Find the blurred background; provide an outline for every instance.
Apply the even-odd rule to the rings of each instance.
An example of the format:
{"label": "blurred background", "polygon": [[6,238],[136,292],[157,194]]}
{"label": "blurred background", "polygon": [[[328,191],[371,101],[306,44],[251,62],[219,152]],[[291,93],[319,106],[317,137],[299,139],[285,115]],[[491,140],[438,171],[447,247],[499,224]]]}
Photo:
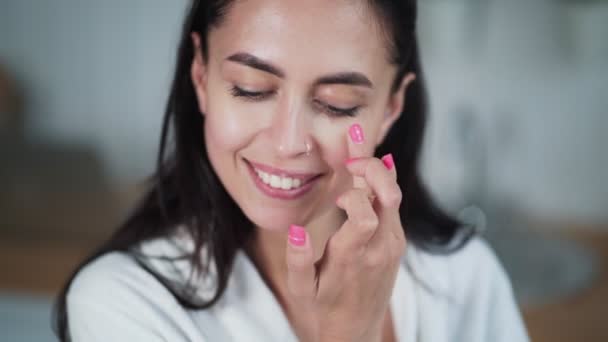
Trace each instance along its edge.
{"label": "blurred background", "polygon": [[[422,171],[431,189],[443,206],[466,222],[475,224],[495,249],[509,273],[533,341],[608,341],[608,224],[608,134],[608,0],[424,0],[420,2],[419,32],[431,98],[431,111]],[[49,325],[52,299],[74,266],[115,228],[141,192],[142,180],[152,172],[157,147],[162,113],[169,88],[179,28],[187,1],[135,0],[0,0],[0,269],[0,334],[2,341],[54,341]]]}

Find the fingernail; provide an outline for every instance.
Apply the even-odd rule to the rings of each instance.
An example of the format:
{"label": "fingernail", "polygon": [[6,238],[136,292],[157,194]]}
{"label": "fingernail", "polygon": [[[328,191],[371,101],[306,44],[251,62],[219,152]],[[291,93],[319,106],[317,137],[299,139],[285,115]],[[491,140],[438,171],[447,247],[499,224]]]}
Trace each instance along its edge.
{"label": "fingernail", "polygon": [[352,141],[357,144],[360,144],[364,142],[364,136],[362,128],[359,124],[354,124],[350,126],[349,133]]}
{"label": "fingernail", "polygon": [[302,246],[305,244],[306,240],[306,231],[303,227],[295,225],[291,225],[289,228],[289,240],[292,245],[298,246]]}
{"label": "fingernail", "polygon": [[391,170],[394,166],[394,162],[393,157],[391,153],[389,153],[381,158],[382,161],[385,166],[388,170]]}
{"label": "fingernail", "polygon": [[362,158],[354,157],[352,158],[350,158],[345,161],[345,165],[346,163],[347,165],[352,163]]}

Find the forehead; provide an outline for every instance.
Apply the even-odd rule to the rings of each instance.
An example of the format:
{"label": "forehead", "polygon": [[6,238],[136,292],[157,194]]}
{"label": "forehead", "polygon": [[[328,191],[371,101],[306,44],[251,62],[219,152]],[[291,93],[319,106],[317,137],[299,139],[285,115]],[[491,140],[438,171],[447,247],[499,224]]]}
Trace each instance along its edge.
{"label": "forehead", "polygon": [[219,27],[209,33],[210,58],[224,58],[236,52],[246,52],[279,65],[289,73],[291,67],[320,73],[346,69],[370,73],[385,68],[389,64],[385,46],[385,40],[377,23],[377,18],[364,1],[352,0],[304,0],[238,0],[229,8],[226,18]]}

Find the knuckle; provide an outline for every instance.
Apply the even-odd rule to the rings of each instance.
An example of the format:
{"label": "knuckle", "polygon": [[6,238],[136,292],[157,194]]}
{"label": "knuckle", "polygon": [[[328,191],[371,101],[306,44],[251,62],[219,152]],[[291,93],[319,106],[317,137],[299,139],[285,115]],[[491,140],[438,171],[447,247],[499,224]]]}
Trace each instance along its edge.
{"label": "knuckle", "polygon": [[385,197],[385,202],[386,206],[393,208],[399,208],[402,200],[402,192],[398,189],[393,189],[393,190],[387,193]]}
{"label": "knuckle", "polygon": [[353,264],[353,254],[349,253],[345,250],[344,250],[339,253],[336,254],[335,259],[338,266],[343,267],[347,267],[352,264]]}
{"label": "knuckle", "polygon": [[376,175],[387,170],[380,158],[373,158],[370,163],[369,163],[366,171],[371,174],[375,174]]}
{"label": "knuckle", "polygon": [[384,268],[389,262],[389,258],[385,252],[383,251],[376,251],[368,253],[365,259],[365,266],[369,267],[370,268]]}
{"label": "knuckle", "polygon": [[347,266],[353,262],[353,253],[350,252],[350,250],[346,244],[336,240],[330,248],[330,255],[339,266]]}
{"label": "knuckle", "polygon": [[361,232],[366,233],[371,233],[375,231],[379,224],[379,219],[375,216],[368,216],[359,220],[355,223]]}

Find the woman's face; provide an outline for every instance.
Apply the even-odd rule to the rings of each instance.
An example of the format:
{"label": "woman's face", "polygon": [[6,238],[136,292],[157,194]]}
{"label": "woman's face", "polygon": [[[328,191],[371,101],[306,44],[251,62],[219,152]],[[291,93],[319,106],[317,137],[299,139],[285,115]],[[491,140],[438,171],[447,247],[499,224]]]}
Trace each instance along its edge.
{"label": "woman's face", "polygon": [[401,111],[405,80],[397,93],[390,90],[397,68],[389,63],[384,35],[376,23],[377,18],[363,1],[293,1],[249,0],[234,2],[220,26],[210,32],[208,38],[208,58],[205,62],[199,54],[194,59],[192,72],[201,111],[205,117],[205,144],[212,166],[228,192],[250,220],[263,229],[286,230],[290,224],[304,225],[337,208],[334,200],[352,185],[352,178],[345,169],[344,162],[349,158],[347,144],[349,126],[359,123],[365,134],[366,154],[370,156]]}

